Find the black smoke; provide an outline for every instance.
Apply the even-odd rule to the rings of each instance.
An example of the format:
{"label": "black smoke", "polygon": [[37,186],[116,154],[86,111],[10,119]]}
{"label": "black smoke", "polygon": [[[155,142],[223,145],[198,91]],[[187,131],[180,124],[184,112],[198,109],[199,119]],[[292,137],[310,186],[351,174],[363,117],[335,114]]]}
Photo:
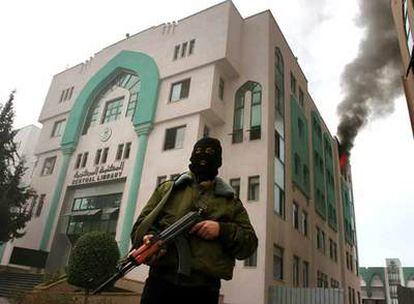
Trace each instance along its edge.
{"label": "black smoke", "polygon": [[345,67],[341,80],[341,85],[345,95],[344,99],[338,106],[337,111],[340,118],[337,133],[344,148],[348,152],[352,149],[355,138],[360,130],[371,120],[392,113],[394,109],[394,99],[401,94],[401,57],[391,9],[391,0],[359,0],[360,13],[356,21],[357,25],[365,29],[365,35],[360,44],[358,56]]}

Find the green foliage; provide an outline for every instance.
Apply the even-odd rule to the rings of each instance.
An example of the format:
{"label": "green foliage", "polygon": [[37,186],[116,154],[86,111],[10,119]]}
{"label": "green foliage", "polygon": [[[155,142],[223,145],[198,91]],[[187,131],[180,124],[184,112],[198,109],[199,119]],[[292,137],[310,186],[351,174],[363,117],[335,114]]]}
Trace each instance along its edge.
{"label": "green foliage", "polygon": [[68,266],[68,282],[73,285],[88,289],[93,289],[99,286],[104,280],[112,275],[116,270],[116,266],[120,256],[119,250],[116,242],[111,234],[95,231],[93,232],[87,233],[80,237],[72,250]]}
{"label": "green foliage", "polygon": [[27,202],[31,197],[35,196],[35,192],[28,187],[21,184],[21,180],[26,170],[23,159],[19,157],[14,139],[17,131],[13,129],[14,112],[13,108],[14,92],[12,92],[7,102],[0,108],[0,224],[0,243],[24,236],[23,228],[31,217],[30,212],[27,212]]}

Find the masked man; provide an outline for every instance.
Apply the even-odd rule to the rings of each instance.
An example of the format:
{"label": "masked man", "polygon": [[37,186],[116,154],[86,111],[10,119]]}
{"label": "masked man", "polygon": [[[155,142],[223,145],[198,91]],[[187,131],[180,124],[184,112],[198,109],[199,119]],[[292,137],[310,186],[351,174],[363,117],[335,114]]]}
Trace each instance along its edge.
{"label": "masked man", "polygon": [[203,221],[195,224],[186,236],[191,254],[191,272],[189,276],[177,273],[178,265],[177,250],[175,246],[169,246],[165,252],[155,260],[150,263],[150,270],[142,295],[141,304],[187,303],[208,304],[218,303],[220,284],[220,279],[231,280],[236,259],[245,259],[255,252],[257,245],[257,238],[246,211],[241,202],[235,195],[234,190],[222,179],[218,176],[218,169],[222,163],[222,149],[219,140],[212,138],[206,137],[199,140],[195,145],[190,159],[189,172],[183,174],[174,181],[167,181],[158,186],[139,216],[132,230],[131,237],[135,248],[147,241],[155,234],[164,229],[189,212],[204,208]]}

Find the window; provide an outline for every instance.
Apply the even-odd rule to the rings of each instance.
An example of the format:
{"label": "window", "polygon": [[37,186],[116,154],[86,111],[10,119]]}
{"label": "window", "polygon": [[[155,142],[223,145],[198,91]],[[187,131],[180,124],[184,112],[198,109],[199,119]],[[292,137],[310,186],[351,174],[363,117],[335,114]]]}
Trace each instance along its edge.
{"label": "window", "polygon": [[304,106],[304,94],[301,88],[299,88],[299,103],[303,109]]}
{"label": "window", "polygon": [[224,81],[220,76],[219,83],[219,90],[218,95],[221,101],[222,100],[224,99]]}
{"label": "window", "polygon": [[282,219],[285,219],[285,195],[283,190],[276,184],[274,186],[274,192],[275,190],[274,197],[274,211],[282,217]]}
{"label": "window", "polygon": [[295,287],[299,287],[299,273],[300,261],[299,257],[295,256],[293,256],[292,270],[293,286]]}
{"label": "window", "polygon": [[28,214],[31,218],[33,214],[33,212],[35,209],[36,204],[38,196],[36,195],[34,195],[31,200],[31,202],[28,212]]}
{"label": "window", "polygon": [[274,140],[275,140],[274,146],[275,144],[274,149],[275,157],[276,157],[282,162],[284,162],[284,141],[283,139],[275,129],[274,134],[275,132],[275,136]]}
{"label": "window", "polygon": [[291,80],[291,91],[293,95],[296,95],[296,79],[292,73],[290,74]]}
{"label": "window", "polygon": [[247,267],[256,267],[257,265],[257,249],[251,256],[244,260],[244,266]]}
{"label": "window", "polygon": [[184,57],[186,54],[187,47],[188,43],[187,42],[183,42],[185,43],[182,43],[181,48],[181,57]]}
{"label": "window", "polygon": [[261,137],[261,94],[262,94],[261,90],[261,86],[257,85],[253,89],[252,93],[251,106],[251,113],[250,134],[250,140],[260,139]]}
{"label": "window", "polygon": [[106,123],[109,122],[114,121],[120,118],[122,111],[123,101],[124,97],[109,101],[106,104],[103,118],[102,123]]}
{"label": "window", "polygon": [[59,137],[63,135],[64,130],[66,122],[65,118],[64,120],[62,120],[55,122],[51,136],[52,137]]}
{"label": "window", "polygon": [[329,287],[328,282],[328,276],[322,272],[321,271],[317,271],[317,287],[322,288],[327,288]]}
{"label": "window", "polygon": [[75,169],[78,169],[80,166],[82,158],[82,154],[78,154],[77,157],[75,164]]}
{"label": "window", "polygon": [[302,211],[302,232],[306,237],[308,234],[308,215],[306,211]]}
{"label": "window", "polygon": [[330,257],[333,261],[337,262],[337,245],[332,239],[328,240],[330,241]]}
{"label": "window", "polygon": [[295,153],[294,156],[294,167],[295,175],[299,176],[300,174],[300,167],[301,167],[300,163],[300,159],[297,153]]}
{"label": "window", "polygon": [[276,280],[283,280],[284,276],[283,275],[283,255],[284,251],[283,248],[282,248],[275,245],[273,247],[273,278]]}
{"label": "window", "polygon": [[325,254],[325,233],[318,227],[316,227],[317,231],[317,249],[318,249],[323,253]]}
{"label": "window", "polygon": [[174,49],[174,54],[173,58],[175,61],[178,57],[179,52],[180,48],[180,45],[176,45]]}
{"label": "window", "polygon": [[166,130],[165,140],[164,145],[164,150],[168,150],[181,148],[183,147],[184,137],[185,130],[186,126],[182,126],[178,127],[172,128]]}
{"label": "window", "polygon": [[72,85],[72,87],[64,89],[64,91],[63,89],[60,96],[59,103],[60,103],[67,100],[70,100],[73,94],[74,87]]}
{"label": "window", "polygon": [[104,164],[106,163],[109,151],[109,147],[105,147],[107,148],[104,148],[101,160],[101,163]]}
{"label": "window", "polygon": [[188,97],[189,96],[190,82],[190,78],[183,80],[172,84],[170,94],[170,102],[174,102]]}
{"label": "window", "polygon": [[102,149],[98,149],[96,152],[95,157],[94,164],[97,165],[99,164],[102,152]]}
{"label": "window", "polygon": [[194,53],[195,43],[195,39],[191,39],[193,40],[190,40],[189,47],[189,55],[192,55]]}
{"label": "window", "polygon": [[303,122],[299,117],[297,121],[298,129],[299,137],[303,138],[304,136],[304,124]]}
{"label": "window", "polygon": [[309,287],[309,263],[305,261],[303,261],[302,268],[302,287],[307,288],[305,287]]}
{"label": "window", "polygon": [[41,213],[44,203],[44,199],[45,201],[46,194],[41,194],[39,200],[35,216],[38,217],[42,214]]}
{"label": "window", "polygon": [[244,113],[244,104],[245,96],[240,94],[236,93],[235,107],[234,112],[234,122],[233,126],[232,143],[239,143],[243,141],[243,135]]}
{"label": "window", "polygon": [[45,159],[41,173],[41,176],[49,175],[53,173],[53,171],[56,160],[57,157],[55,156],[51,157],[49,157]]}
{"label": "window", "polygon": [[86,166],[88,157],[88,152],[87,152],[83,153],[83,155],[81,164],[81,168],[84,168]]}
{"label": "window", "polygon": [[123,157],[124,159],[128,159],[130,155],[131,146],[131,142],[127,142],[129,143],[126,143]]}
{"label": "window", "polygon": [[339,281],[335,280],[336,279],[331,278],[331,288],[339,289],[337,288],[341,287],[339,285]]}
{"label": "window", "polygon": [[299,230],[299,208],[297,203],[295,202],[293,202],[292,211],[292,221],[294,228]]}
{"label": "window", "polygon": [[158,176],[157,179],[156,185],[157,187],[161,184],[167,180],[167,176],[165,175],[161,176]]}
{"label": "window", "polygon": [[230,179],[230,184],[234,191],[235,191],[235,195],[238,197],[240,197],[240,178],[236,178],[234,179]]}
{"label": "window", "polygon": [[124,147],[124,144],[119,144],[117,150],[116,156],[116,160],[121,160],[122,158],[123,151]]}
{"label": "window", "polygon": [[257,201],[259,200],[260,182],[260,177],[258,176],[252,176],[254,177],[249,177],[248,182],[248,200],[253,201]]}

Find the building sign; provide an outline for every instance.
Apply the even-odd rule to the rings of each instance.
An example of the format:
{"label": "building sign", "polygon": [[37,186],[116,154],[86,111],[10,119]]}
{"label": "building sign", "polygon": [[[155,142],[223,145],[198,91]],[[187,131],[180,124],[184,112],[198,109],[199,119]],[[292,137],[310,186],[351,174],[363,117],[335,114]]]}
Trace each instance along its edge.
{"label": "building sign", "polygon": [[124,165],[124,160],[118,165],[111,164],[106,166],[97,166],[94,171],[90,171],[86,169],[84,170],[80,170],[75,173],[71,184],[74,185],[88,184],[91,183],[106,181],[117,179],[121,177]]}

